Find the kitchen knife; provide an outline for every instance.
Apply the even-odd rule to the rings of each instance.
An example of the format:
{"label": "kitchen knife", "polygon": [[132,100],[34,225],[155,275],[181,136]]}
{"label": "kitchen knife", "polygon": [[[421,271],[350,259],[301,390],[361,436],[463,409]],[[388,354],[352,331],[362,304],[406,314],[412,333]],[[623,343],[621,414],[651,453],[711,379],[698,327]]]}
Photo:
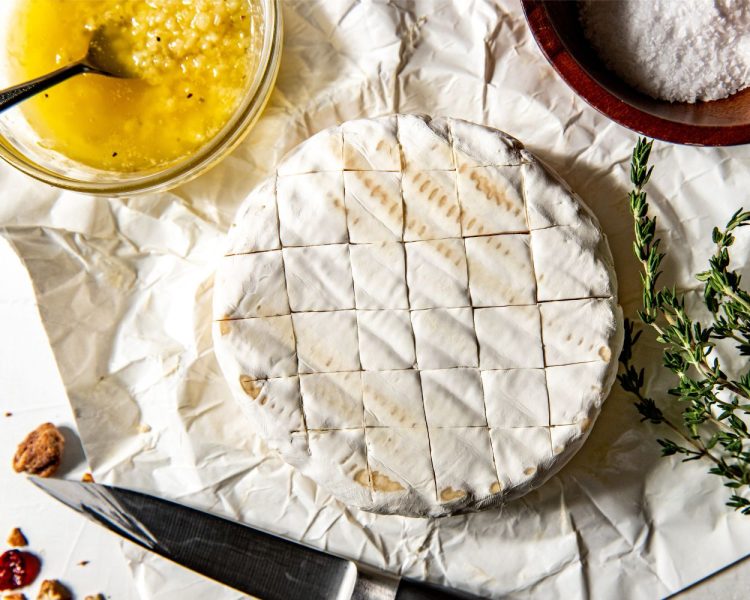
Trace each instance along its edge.
{"label": "kitchen knife", "polygon": [[234,521],[157,497],[126,489],[91,483],[29,477],[34,484],[64,504],[135,543],[181,565],[245,593],[267,600],[443,600],[478,598],[465,593],[395,576]]}

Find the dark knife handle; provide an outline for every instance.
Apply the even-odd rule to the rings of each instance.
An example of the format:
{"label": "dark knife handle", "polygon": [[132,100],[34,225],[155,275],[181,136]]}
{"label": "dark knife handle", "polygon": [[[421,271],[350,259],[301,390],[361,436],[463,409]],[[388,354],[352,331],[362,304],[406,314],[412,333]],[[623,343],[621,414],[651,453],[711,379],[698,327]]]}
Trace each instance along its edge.
{"label": "dark knife handle", "polygon": [[402,579],[399,583],[396,596],[396,600],[478,600],[482,597],[477,596],[461,591],[450,589],[427,583],[406,579]]}

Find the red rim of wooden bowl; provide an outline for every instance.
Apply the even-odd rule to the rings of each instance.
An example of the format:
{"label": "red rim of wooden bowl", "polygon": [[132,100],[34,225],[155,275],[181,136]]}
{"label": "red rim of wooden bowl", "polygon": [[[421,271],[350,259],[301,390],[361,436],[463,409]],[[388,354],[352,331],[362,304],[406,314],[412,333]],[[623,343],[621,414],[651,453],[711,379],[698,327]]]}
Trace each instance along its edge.
{"label": "red rim of wooden bowl", "polygon": [[669,120],[646,112],[624,101],[606,89],[585,69],[579,63],[561,39],[548,13],[546,0],[520,0],[531,32],[543,54],[561,77],[581,98],[604,115],[616,122],[643,135],[675,143],[706,146],[725,146],[743,144],[750,142],[750,124],[726,125],[698,125]]}

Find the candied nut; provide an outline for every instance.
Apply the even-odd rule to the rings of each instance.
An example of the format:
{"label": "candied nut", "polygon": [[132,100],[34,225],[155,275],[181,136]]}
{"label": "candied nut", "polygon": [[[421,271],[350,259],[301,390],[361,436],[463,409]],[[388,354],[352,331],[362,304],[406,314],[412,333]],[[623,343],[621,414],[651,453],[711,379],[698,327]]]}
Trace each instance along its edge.
{"label": "candied nut", "polygon": [[88,472],[84,473],[81,479],[82,482],[87,483],[91,483],[95,482],[94,478],[92,474]]}
{"label": "candied nut", "polygon": [[105,600],[105,599],[104,595],[100,593],[101,594],[91,595],[87,595],[84,600]]}
{"label": "candied nut", "polygon": [[43,580],[39,593],[37,596],[37,600],[72,600],[72,595],[68,588],[56,580]]}
{"label": "candied nut", "polygon": [[26,600],[26,598],[25,594],[21,593],[11,593],[13,594],[4,595],[3,600]]}
{"label": "candied nut", "polygon": [[11,532],[7,540],[8,544],[13,547],[22,547],[28,544],[27,540],[19,528],[14,528]]}
{"label": "candied nut", "polygon": [[54,474],[60,465],[65,442],[64,438],[58,429],[50,423],[45,423],[29,434],[19,446],[13,460],[13,467],[16,472],[25,472],[43,477],[48,477]]}

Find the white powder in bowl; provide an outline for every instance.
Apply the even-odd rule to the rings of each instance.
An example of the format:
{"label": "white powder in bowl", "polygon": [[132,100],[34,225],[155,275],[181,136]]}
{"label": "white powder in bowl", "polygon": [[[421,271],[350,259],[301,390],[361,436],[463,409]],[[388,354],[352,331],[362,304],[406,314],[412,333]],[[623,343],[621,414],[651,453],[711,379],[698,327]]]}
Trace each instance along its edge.
{"label": "white powder in bowl", "polygon": [[694,102],[724,98],[750,85],[750,0],[615,0],[611,1],[583,0],[579,2],[581,20],[587,37],[606,65],[628,83],[653,97],[670,101]]}

